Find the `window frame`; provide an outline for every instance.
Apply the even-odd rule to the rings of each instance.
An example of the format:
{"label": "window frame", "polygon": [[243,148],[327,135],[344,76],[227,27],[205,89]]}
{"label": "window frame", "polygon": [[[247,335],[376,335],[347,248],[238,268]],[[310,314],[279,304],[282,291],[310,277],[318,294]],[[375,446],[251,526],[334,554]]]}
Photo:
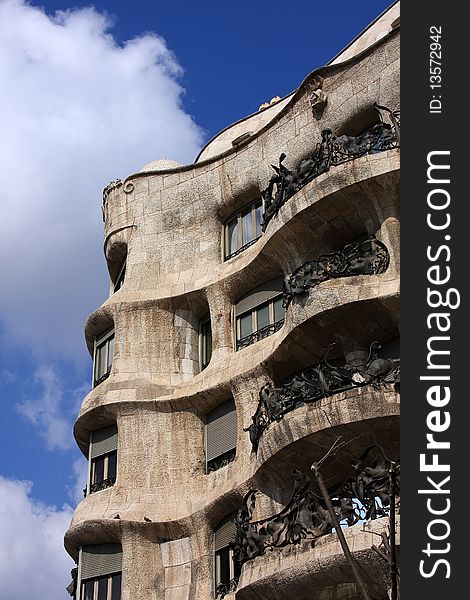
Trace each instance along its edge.
{"label": "window frame", "polygon": [[[223,253],[224,261],[227,261],[241,253],[256,242],[262,235],[261,225],[264,208],[264,203],[262,198],[258,197],[255,201],[251,202],[235,213],[224,223],[224,244]],[[252,232],[253,238],[245,244],[243,244],[243,217],[251,212],[252,226]],[[232,250],[230,246],[230,236],[229,238],[230,225],[236,220],[237,236],[237,250]],[[259,235],[257,235],[258,231],[256,215],[258,207],[260,210]]]}
{"label": "window frame", "polygon": [[[117,450],[114,450],[108,453],[103,454],[91,459],[90,470],[90,474],[89,493],[94,493],[101,490],[97,490],[91,489],[96,486],[101,483],[109,481],[111,483],[106,487],[110,487],[115,484],[117,477]],[[97,461],[102,459],[104,460],[103,471],[103,478],[98,481],[95,481],[96,469],[96,465]],[[109,463],[112,456],[116,456],[116,462],[115,473],[114,477],[109,477]]]}
{"label": "window frame", "polygon": [[[235,460],[237,451],[238,433],[238,413],[235,401],[232,398],[224,401],[217,407],[205,415],[204,434],[204,452],[205,474],[207,475],[223,468]],[[218,408],[229,404],[233,405],[233,410],[228,411],[224,416],[234,413],[235,425],[235,435],[236,437],[234,446],[222,453],[208,460],[208,430],[212,422],[209,418]]]}
{"label": "window frame", "polygon": [[115,293],[121,289],[124,283],[125,279],[127,263],[127,254],[126,254],[123,259],[113,283],[113,293]]}
{"label": "window frame", "polygon": [[214,551],[214,586],[217,591],[217,587],[223,583],[220,579],[221,569],[221,554],[228,549],[229,577],[228,585],[236,576],[235,562],[233,561],[234,552],[233,548],[229,545]]}
{"label": "window frame", "polygon": [[92,600],[98,600],[99,582],[107,578],[107,585],[106,596],[105,600],[113,600],[113,578],[117,575],[121,575],[119,590],[119,596],[118,600],[122,599],[122,570],[114,573],[92,578],[81,580],[80,584],[80,599],[85,600],[85,588],[88,583],[93,582],[93,596]]}
{"label": "window frame", "polygon": [[[284,307],[284,317],[276,322],[275,320],[274,303],[283,297],[282,291],[280,292],[268,300],[257,305],[241,313],[234,316],[235,350],[238,351],[251,345],[278,331],[284,325],[285,321],[286,310]],[[258,328],[258,311],[268,305],[268,311],[269,318],[268,325]],[[247,336],[241,337],[241,319],[251,314],[251,333]],[[241,341],[249,339],[253,337],[252,341],[240,345]],[[266,329],[266,335],[256,335]],[[274,330],[269,332],[270,327]]]}
{"label": "window frame", "polygon": [[[212,328],[211,324],[210,313],[200,320],[199,329],[199,358],[200,372],[204,370],[209,364],[212,357]],[[210,352],[208,352],[207,346],[207,342],[209,337],[205,328],[209,325],[210,339]]]}
{"label": "window frame", "polygon": [[[116,448],[93,457],[93,445],[96,441],[94,443],[94,434],[108,428],[115,427],[115,433],[118,437],[118,432],[117,425],[113,424],[106,427],[94,430],[90,432],[88,451],[88,465],[87,484],[84,493],[85,497],[90,494],[98,492],[113,486],[116,484],[118,472],[118,454],[119,448],[117,439]],[[104,459],[103,478],[99,481],[94,481],[96,470],[96,462],[101,459]],[[115,463],[115,474],[114,478],[109,478],[109,460],[114,454],[116,458]],[[98,484],[103,482],[108,482],[107,485],[98,489],[92,489]]]}
{"label": "window frame", "polygon": [[121,566],[120,570],[113,571],[105,574],[92,577],[83,578],[82,576],[84,564],[84,550],[85,546],[80,546],[79,550],[78,565],[78,573],[76,591],[76,600],[85,600],[85,586],[87,582],[93,581],[93,600],[98,600],[98,581],[107,578],[108,580],[106,600],[113,600],[112,591],[112,580],[116,575],[120,576],[119,588],[120,586],[118,600],[122,600],[122,576],[123,572],[122,567],[122,546],[120,543],[119,545],[121,549],[120,553],[121,557]]}
{"label": "window frame", "polygon": [[[233,560],[234,554],[233,544],[236,538],[236,527],[233,525],[233,538],[230,542],[219,548],[217,548],[217,533],[229,522],[233,522],[233,518],[237,515],[233,513],[221,521],[214,531],[213,540],[213,558],[214,556],[213,569],[214,597],[217,599],[221,597],[217,592],[218,586],[223,585],[227,586],[227,594],[230,590],[230,585],[234,580],[236,585],[240,576],[240,570],[237,570],[235,561]],[[222,554],[227,552],[228,568],[228,572],[229,578],[228,582],[221,582],[222,562]]]}
{"label": "window frame", "polygon": [[[92,380],[92,386],[95,387],[109,377],[114,359],[114,346],[113,349],[113,354],[110,365],[108,367],[109,359],[109,348],[112,338],[115,342],[115,327],[113,325],[95,338],[94,345]],[[105,361],[107,371],[103,374],[97,379],[97,367],[98,369],[97,354],[98,350],[106,344]]]}

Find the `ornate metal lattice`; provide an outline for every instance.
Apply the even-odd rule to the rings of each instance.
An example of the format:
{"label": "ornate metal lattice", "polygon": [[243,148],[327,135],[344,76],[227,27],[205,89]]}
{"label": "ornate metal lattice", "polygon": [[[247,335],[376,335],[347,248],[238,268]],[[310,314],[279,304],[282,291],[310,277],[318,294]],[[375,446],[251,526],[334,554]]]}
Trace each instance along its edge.
{"label": "ornate metal lattice", "polygon": [[376,342],[372,342],[365,364],[356,366],[331,364],[328,360],[328,355],[335,344],[331,344],[327,350],[323,351],[321,360],[313,366],[307,368],[290,378],[279,387],[269,384],[264,385],[259,391],[259,403],[256,411],[252,418],[252,424],[246,429],[249,433],[253,449],[256,453],[261,436],[267,427],[274,421],[279,421],[287,413],[304,404],[308,404],[348,389],[369,385],[378,386],[386,384],[394,384],[398,387],[399,382],[400,364],[399,358],[383,358],[378,355],[380,345]]}
{"label": "ornate metal lattice", "polygon": [[72,580],[68,586],[67,585],[66,590],[71,597],[75,599],[76,597],[77,590],[78,574],[78,567],[76,567],[71,570],[71,574]]}
{"label": "ornate metal lattice", "polygon": [[[241,567],[245,562],[263,554],[268,549],[277,548],[299,543],[304,539],[309,538],[313,539],[332,532],[334,525],[324,499],[311,490],[311,478],[298,470],[291,471],[294,482],[293,493],[287,505],[278,513],[271,517],[252,522],[256,499],[256,491],[252,490],[246,494],[235,519],[236,531],[236,539],[233,545],[234,560]],[[354,525],[360,521],[374,519],[388,515],[392,490],[390,474],[391,461],[387,459],[379,446],[370,446],[360,458],[351,462],[353,475],[336,488],[328,490],[331,500],[339,521],[348,526]],[[399,496],[399,465],[395,462],[394,495]]]}
{"label": "ornate metal lattice", "polygon": [[330,279],[350,276],[379,274],[385,272],[389,265],[389,255],[387,247],[380,241],[372,236],[363,240],[346,245],[342,250],[320,256],[315,260],[306,262],[284,280],[283,295],[283,304],[287,307],[294,297],[305,293],[322,282]]}
{"label": "ornate metal lattice", "polygon": [[236,454],[236,450],[234,449],[212,460],[207,463],[206,472],[210,473],[226,466],[233,462],[235,458]]}
{"label": "ornate metal lattice", "polygon": [[227,583],[221,583],[216,586],[216,600],[222,600],[226,594],[236,591],[238,583],[238,578],[233,578]]}
{"label": "ornate metal lattice", "polygon": [[94,493],[108,488],[113,486],[115,484],[116,478],[107,478],[95,483],[90,485],[90,493]]}
{"label": "ornate metal lattice", "polygon": [[[262,229],[264,232],[268,223],[274,217],[285,202],[304,186],[315,178],[329,170],[331,166],[336,166],[362,156],[388,150],[399,146],[399,111],[393,111],[388,108],[374,104],[374,108],[378,115],[378,121],[360,134],[356,136],[342,135],[335,137],[330,129],[323,129],[322,138],[311,157],[302,160],[296,169],[290,170],[282,164],[286,157],[284,152],[280,156],[278,166],[271,165],[275,172],[271,178],[266,189],[261,193],[264,203],[264,209]],[[387,114],[390,124],[385,121],[383,113]]]}
{"label": "ornate metal lattice", "polygon": [[275,323],[266,326],[241,339],[237,340],[237,351],[250,345],[258,341],[267,337],[280,330],[284,323],[286,319],[281,319]]}

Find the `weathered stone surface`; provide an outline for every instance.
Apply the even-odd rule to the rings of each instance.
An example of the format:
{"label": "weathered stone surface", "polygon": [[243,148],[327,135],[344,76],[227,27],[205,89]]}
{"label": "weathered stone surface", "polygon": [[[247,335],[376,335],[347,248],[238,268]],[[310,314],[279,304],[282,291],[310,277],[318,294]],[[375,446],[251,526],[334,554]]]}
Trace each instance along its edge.
{"label": "weathered stone surface", "polygon": [[[86,456],[91,431],[115,423],[118,429],[118,464],[116,485],[87,496],[77,508],[65,540],[68,552],[77,559],[80,545],[110,542],[123,544],[123,600],[208,600],[214,596],[214,528],[237,508],[249,488],[262,489],[258,517],[272,515],[286,501],[291,490],[289,471],[294,468],[309,469],[311,461],[320,459],[339,435],[351,441],[351,454],[379,442],[391,457],[397,456],[399,397],[391,386],[352,389],[296,409],[266,429],[254,454],[246,430],[257,407],[259,388],[267,383],[275,384],[320,360],[321,352],[334,340],[336,357],[363,355],[373,341],[386,342],[398,336],[399,268],[399,149],[371,154],[334,167],[300,189],[280,209],[258,241],[236,257],[223,262],[223,225],[230,216],[261,195],[282,152],[287,153],[286,165],[291,168],[312,154],[324,128],[352,137],[372,124],[374,101],[394,109],[399,107],[398,34],[390,31],[390,19],[386,19],[339,61],[320,70],[328,100],[318,121],[313,114],[306,82],[293,95],[226,131],[209,144],[196,164],[134,174],[105,191],[105,256],[113,279],[127,251],[125,283],[102,304],[86,322],[86,340],[92,354],[95,337],[113,325],[115,330],[115,354],[110,376],[85,397],[75,427],[75,438]],[[345,246],[363,234],[373,235],[387,246],[391,262],[384,273],[326,280],[287,308],[284,326],[275,333],[237,352],[234,347],[233,304],[260,283],[280,275],[287,276],[307,261]],[[352,600],[358,594],[334,534],[246,562],[237,591],[226,595],[226,599]],[[217,471],[205,474],[205,415],[231,397],[237,408],[237,446],[235,460]],[[358,560],[369,570],[371,591],[380,595],[387,587],[387,570],[370,548],[387,524],[381,519],[364,531],[359,524],[347,530],[347,538]],[[214,350],[209,365],[201,371],[199,362],[200,322],[210,314]],[[338,482],[349,473],[349,457],[345,454],[336,456],[325,469],[329,483]],[[254,132],[246,142],[232,148],[230,141],[249,130]]]}

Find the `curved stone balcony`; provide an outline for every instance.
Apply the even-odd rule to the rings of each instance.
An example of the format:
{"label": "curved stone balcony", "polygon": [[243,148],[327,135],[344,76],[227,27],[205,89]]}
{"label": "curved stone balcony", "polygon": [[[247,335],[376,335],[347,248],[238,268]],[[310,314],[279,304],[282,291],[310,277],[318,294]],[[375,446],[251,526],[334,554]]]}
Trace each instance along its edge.
{"label": "curved stone balcony", "polygon": [[[234,598],[238,600],[283,600],[287,598],[295,598],[299,600],[354,600],[361,597],[349,565],[345,558],[336,534],[332,533],[312,541],[305,540],[299,545],[286,547],[254,559],[243,566],[242,572]],[[388,600],[387,591],[390,585],[389,579],[384,573],[387,569],[383,559],[372,549],[372,545],[380,546],[380,534],[387,531],[388,519],[384,518],[362,525],[358,524],[344,530],[345,537],[352,553],[359,566],[367,588],[373,600]]]}
{"label": "curved stone balcony", "polygon": [[[326,281],[314,288],[302,303],[292,303],[287,312],[285,324],[278,332],[236,353],[232,348],[214,355],[208,367],[197,375],[185,381],[172,385],[168,377],[160,375],[166,369],[171,370],[162,358],[161,371],[153,372],[139,368],[139,362],[133,356],[139,352],[132,345],[133,339],[121,341],[117,336],[114,362],[110,376],[90,392],[83,402],[76,428],[77,442],[81,442],[81,422],[83,415],[95,407],[135,400],[158,402],[164,407],[168,403],[174,408],[200,407],[201,413],[210,409],[210,401],[199,400],[197,395],[203,392],[207,395],[214,394],[215,405],[225,388],[227,392],[237,385],[237,379],[262,367],[280,368],[283,373],[288,374],[282,364],[290,357],[294,357],[292,372],[318,360],[323,349],[327,348],[332,341],[342,340],[345,353],[351,340],[368,348],[372,340],[383,341],[396,335],[398,321],[399,279],[397,275],[390,281],[387,272],[381,275],[361,276]],[[148,352],[155,365],[162,352],[158,347],[158,338],[152,340],[156,352]],[[127,328],[119,329],[119,320],[115,325],[118,333]],[[141,332],[140,343],[146,332]]]}
{"label": "curved stone balcony", "polygon": [[[398,37],[394,31],[374,47],[347,63],[330,67],[324,75],[323,88],[328,95],[328,103],[321,118],[317,120],[313,115],[308,93],[309,80],[303,84],[290,103],[250,142],[225,156],[168,171],[136,174],[107,192],[104,209],[106,233],[105,249],[108,256],[113,244],[124,240],[133,247],[129,257],[129,284],[133,291],[145,291],[150,267],[157,287],[166,295],[174,295],[209,285],[213,273],[216,280],[224,275],[219,272],[222,256],[220,228],[232,214],[257,197],[266,186],[272,173],[271,164],[277,164],[281,151],[287,154],[286,164],[291,168],[313,153],[324,129],[329,128],[336,134],[355,135],[376,120],[372,106],[374,102],[394,108],[399,105]],[[369,156],[363,169],[353,166],[357,161],[333,168],[325,176],[332,184],[347,185],[348,171],[356,172],[359,181],[381,173],[378,167],[380,153]],[[198,272],[200,255],[205,257],[207,272]],[[318,186],[323,175],[315,180]]]}
{"label": "curved stone balcony", "polygon": [[[281,206],[260,238],[244,251],[224,262],[224,223],[265,189],[282,152],[287,154],[286,164],[293,169],[314,152],[323,130],[330,127],[335,134],[355,136],[369,127],[375,118],[373,102],[394,108],[399,105],[398,36],[395,30],[355,57],[312,73],[286,102],[265,111],[259,129],[236,147],[188,166],[138,173],[108,187],[104,193],[105,253],[114,285],[119,272],[126,274],[107,300],[87,319],[86,340],[91,354],[96,343],[112,337],[114,356],[111,368],[84,399],[73,431],[80,449],[87,456],[92,432],[114,424],[117,428],[117,473],[114,485],[89,494],[78,504],[65,539],[67,551],[76,559],[81,545],[101,543],[122,543],[123,600],[214,598],[214,532],[223,519],[239,508],[249,489],[259,490],[261,517],[274,514],[291,493],[290,472],[296,468],[308,473],[312,462],[321,458],[339,436],[349,444],[325,465],[324,480],[331,490],[351,474],[351,457],[378,443],[392,460],[398,456],[399,396],[391,383],[352,387],[297,407],[266,426],[254,452],[247,430],[258,405],[262,385],[281,385],[284,380],[320,361],[323,352],[334,341],[333,361],[349,360],[346,355],[366,353],[372,342],[387,343],[398,336],[399,271],[399,149],[391,149],[363,156],[330,168],[302,187]],[[237,590],[225,596],[226,600],[285,600],[354,600],[358,592],[334,532],[318,538],[275,550],[244,563]],[[327,279],[290,301],[282,328],[271,335],[237,351],[234,329],[236,304],[259,285],[279,276],[289,276],[306,263],[343,248],[363,235],[373,236],[388,248],[389,266],[385,271]],[[207,414],[233,398],[237,416],[236,459],[206,475],[205,429]],[[373,600],[386,600],[388,583],[382,559],[371,548],[387,525],[387,519],[377,519],[365,527],[355,524],[344,532],[363,571]],[[210,315],[213,355],[200,373],[198,350],[200,325]],[[310,86],[321,72],[328,101],[319,114],[311,110]]]}
{"label": "curved stone balcony", "polygon": [[[290,471],[294,468],[308,472],[313,461],[320,459],[339,435],[349,440],[348,453],[332,460],[325,471],[325,479],[330,487],[350,474],[350,455],[360,455],[369,445],[380,444],[388,455],[394,457],[398,455],[399,421],[399,397],[391,385],[377,391],[366,387],[347,391],[300,408],[284,416],[282,420],[271,425],[264,435],[257,454],[251,453],[247,435],[237,449],[237,458],[232,464],[206,476],[202,467],[203,455],[197,460],[197,448],[193,440],[184,440],[185,432],[170,432],[157,411],[153,416],[139,402],[123,404],[118,420],[119,434],[126,451],[120,455],[117,480],[114,486],[87,496],[77,507],[68,536],[71,547],[78,546],[91,522],[100,522],[106,531],[126,523],[143,524],[145,516],[151,519],[154,534],[164,539],[169,525],[177,530],[180,538],[183,534],[195,533],[194,523],[217,524],[218,520],[238,507],[244,494],[251,488],[276,489],[290,481]],[[178,436],[180,450],[177,456],[169,456],[166,449],[173,448]],[[173,419],[181,420],[185,413],[173,413]],[[113,520],[116,514],[120,515],[120,521]]]}

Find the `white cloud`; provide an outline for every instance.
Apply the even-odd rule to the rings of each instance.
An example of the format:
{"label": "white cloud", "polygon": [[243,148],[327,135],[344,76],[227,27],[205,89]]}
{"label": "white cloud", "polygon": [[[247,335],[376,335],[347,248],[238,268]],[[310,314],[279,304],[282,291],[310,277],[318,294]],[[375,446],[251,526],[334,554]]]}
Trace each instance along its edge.
{"label": "white cloud", "polygon": [[70,581],[70,570],[74,566],[63,547],[63,534],[71,521],[72,509],[67,504],[62,507],[48,506],[34,500],[31,496],[31,482],[6,479],[0,475],[0,567],[1,597],[7,600],[44,600],[63,600],[68,597],[65,588]]}
{"label": "white cloud", "polygon": [[86,486],[88,474],[88,461],[82,456],[72,462],[72,467],[73,473],[75,480],[74,485],[68,489],[69,495],[74,504],[78,504],[83,498],[83,491]]}
{"label": "white cloud", "polygon": [[0,384],[4,385],[8,385],[13,383],[16,382],[17,378],[17,373],[5,369],[1,372],[0,373]]}
{"label": "white cloud", "polygon": [[58,449],[69,449],[73,447],[73,440],[70,422],[63,416],[64,410],[62,405],[63,395],[61,383],[52,367],[42,365],[37,368],[33,378],[33,385],[38,394],[34,399],[27,399],[17,405],[18,411],[37,427],[49,450]]}
{"label": "white cloud", "polygon": [[49,450],[61,449],[66,450],[73,448],[75,444],[72,432],[72,423],[78,411],[80,404],[90,387],[85,384],[77,388],[66,387],[67,381],[65,375],[61,377],[60,372],[55,365],[47,364],[40,364],[27,382],[29,391],[21,401],[16,404],[16,409],[33,425],[37,428],[39,434],[43,439]]}
{"label": "white cloud", "polygon": [[152,160],[165,156],[184,162],[193,161],[202,141],[201,132],[181,105],[183,90],[177,80],[182,70],[160,36],[147,34],[120,45],[112,38],[110,20],[92,8],[59,12],[53,18],[22,0],[0,0],[0,79],[3,91],[0,95],[2,210],[3,229],[0,239],[0,265],[2,276],[0,307],[3,333],[9,344],[26,346],[38,357],[84,358],[83,325],[86,315],[103,301],[108,290],[107,274],[102,254],[101,189],[112,179],[123,178]]}

